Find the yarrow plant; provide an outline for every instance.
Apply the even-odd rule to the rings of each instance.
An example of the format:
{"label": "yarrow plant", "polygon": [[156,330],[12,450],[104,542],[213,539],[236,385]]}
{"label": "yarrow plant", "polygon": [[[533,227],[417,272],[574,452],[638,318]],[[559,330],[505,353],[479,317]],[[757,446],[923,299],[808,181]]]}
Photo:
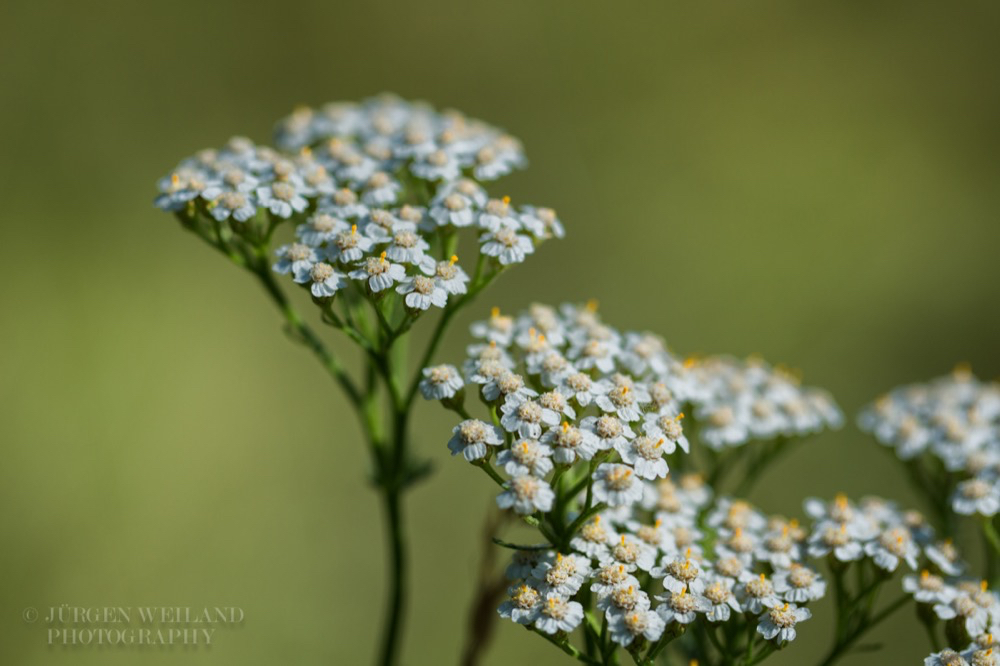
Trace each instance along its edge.
{"label": "yarrow plant", "polygon": [[[343,390],[359,416],[374,466],[374,480],[383,497],[390,543],[392,581],[380,664],[396,663],[405,602],[406,556],[401,500],[403,492],[428,471],[428,465],[412,456],[408,424],[421,378],[406,365],[409,331],[435,311],[440,312],[417,368],[430,364],[453,316],[509,267],[524,261],[547,239],[563,237],[563,226],[553,209],[513,204],[509,198],[490,195],[483,185],[527,164],[520,142],[494,127],[454,111],[439,112],[426,105],[385,95],[359,103],[334,103],[317,110],[301,108],[276,125],[277,150],[237,136],[218,149],[205,150],[185,159],[160,181],[156,207],[173,214],[184,227],[255,278],[285,318],[290,336],[308,347]],[[322,322],[343,334],[363,352],[365,377],[352,378],[338,357],[294,305],[287,288],[305,291]],[[434,376],[443,392],[460,385],[461,378]],[[459,249],[461,235],[470,237]]]}
{"label": "yarrow plant", "polygon": [[[895,452],[929,505],[931,520],[879,497],[805,499],[801,515],[769,515],[742,499],[772,462],[812,435],[841,427],[843,416],[828,392],[802,385],[795,373],[754,358],[678,358],[656,334],[619,331],[600,320],[595,305],[532,306],[515,317],[496,310],[470,327],[474,340],[456,367],[434,359],[455,315],[506,270],[532,256],[544,241],[565,235],[553,209],[519,204],[486,191],[485,184],[527,164],[520,143],[499,129],[460,114],[385,95],[365,101],[299,109],[276,125],[274,149],[239,137],[185,159],[161,181],[155,204],[261,285],[284,318],[289,335],[312,351],[355,410],[371,457],[372,478],[384,504],[389,556],[389,593],[378,664],[399,664],[408,570],[402,497],[430,468],[413,454],[410,422],[418,394],[459,415],[446,442],[451,454],[495,482],[497,510],[533,537],[513,543],[495,534],[504,521],[490,521],[490,551],[511,554],[501,580],[482,580],[463,663],[475,664],[489,637],[491,617],[521,625],[579,662],[609,666],[628,654],[636,664],[668,663],[753,666],[817,628],[813,604],[826,596],[833,597],[832,642],[819,666],[830,666],[855,649],[866,632],[911,603],[933,649],[926,666],[1000,665],[1000,598],[994,590],[1000,570],[1000,387],[976,380],[966,367],[932,383],[895,389],[863,412],[858,424]],[[295,303],[311,304],[313,319],[345,336],[360,353],[362,375],[354,376]],[[958,547],[962,518],[975,516],[985,549],[986,576],[978,578]],[[429,318],[435,323],[410,364],[411,331]],[[879,604],[879,594],[888,587],[902,588],[895,601]]]}
{"label": "yarrow plant", "polygon": [[[498,487],[497,506],[537,530],[541,543],[517,544],[494,538],[495,544],[514,551],[505,572],[508,593],[497,609],[498,616],[530,629],[581,663],[614,664],[623,649],[637,663],[757,664],[794,641],[812,617],[810,605],[832,592],[836,608],[833,645],[820,664],[827,666],[840,660],[866,632],[906,604],[914,603],[936,645],[935,622],[944,620],[948,636],[966,641],[1000,629],[1000,603],[986,582],[969,578],[957,548],[916,511],[905,511],[883,498],[805,499],[802,519],[765,514],[745,501],[719,492],[725,472],[744,467],[742,488],[796,440],[842,424],[841,412],[826,392],[801,386],[792,374],[757,360],[717,357],[680,361],[656,335],[618,331],[601,321],[594,307],[535,305],[515,318],[495,312],[471,327],[474,339],[460,368],[446,364],[427,368],[421,390],[461,417],[447,445],[453,455],[482,470]],[[880,609],[875,604],[881,589],[896,577],[903,588],[897,599]],[[465,403],[474,386],[479,417]]]}

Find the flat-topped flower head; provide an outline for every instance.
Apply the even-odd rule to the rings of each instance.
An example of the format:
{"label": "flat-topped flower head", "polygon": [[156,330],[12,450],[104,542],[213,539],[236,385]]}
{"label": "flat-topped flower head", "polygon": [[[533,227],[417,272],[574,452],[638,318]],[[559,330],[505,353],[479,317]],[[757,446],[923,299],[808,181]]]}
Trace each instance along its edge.
{"label": "flat-topped flower head", "polygon": [[995,475],[988,480],[985,476],[977,477],[960,482],[952,496],[951,507],[954,512],[963,515],[970,515],[977,514],[988,517],[996,515],[1000,510],[1000,476]]}
{"label": "flat-topped flower head", "polygon": [[532,576],[541,583],[544,591],[553,593],[565,597],[571,597],[577,593],[591,573],[590,562],[588,558],[575,554],[564,555],[558,552],[553,558],[539,563],[532,572]]}
{"label": "flat-topped flower head", "polygon": [[469,277],[458,264],[458,256],[453,254],[448,261],[434,262],[433,260],[421,263],[421,270],[426,274],[435,278],[440,286],[450,294],[457,295],[466,294]]}

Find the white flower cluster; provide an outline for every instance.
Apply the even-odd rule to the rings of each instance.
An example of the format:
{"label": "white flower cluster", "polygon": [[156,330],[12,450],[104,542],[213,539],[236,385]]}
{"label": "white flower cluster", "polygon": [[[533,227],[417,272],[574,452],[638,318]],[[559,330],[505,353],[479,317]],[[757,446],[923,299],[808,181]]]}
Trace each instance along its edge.
{"label": "white flower cluster", "polygon": [[907,461],[925,454],[940,461],[946,470],[961,477],[951,497],[951,509],[958,514],[992,516],[1000,512],[1000,385],[978,381],[967,368],[959,367],[952,374],[927,383],[903,386],[880,398],[859,416],[860,428],[872,433],[878,441],[893,448],[900,459]]}
{"label": "white flower cluster", "polygon": [[923,544],[926,566],[919,574],[908,575],[903,578],[903,590],[911,595],[918,604],[927,608],[940,620],[950,622],[972,637],[987,635],[1000,635],[1000,595],[989,589],[988,581],[974,578],[963,574],[967,567],[951,541]]}
{"label": "white flower cluster", "polygon": [[277,145],[287,151],[297,151],[304,147],[323,145],[336,167],[336,176],[360,182],[376,172],[393,173],[403,165],[414,177],[429,181],[455,181],[464,170],[480,181],[493,180],[527,164],[519,140],[494,127],[454,110],[439,112],[427,104],[403,100],[393,95],[384,94],[359,103],[349,102],[328,103],[319,109],[299,108],[277,124],[275,135]]}
{"label": "white flower cluster", "polygon": [[745,361],[725,356],[714,356],[703,359],[692,359],[685,364],[685,391],[687,399],[694,405],[693,414],[699,425],[699,442],[715,450],[740,446],[749,441],[808,435],[827,428],[838,428],[843,422],[842,414],[831,396],[821,389],[802,387],[794,375],[779,368],[773,368],[760,359],[752,358]]}
{"label": "white flower cluster", "polygon": [[[479,254],[502,267],[524,261],[542,240],[564,236],[563,226],[552,209],[511,205],[509,198],[490,198],[479,181],[494,179],[525,163],[519,143],[494,128],[454,112],[438,113],[426,106],[384,96],[359,104],[334,104],[319,112],[300,110],[278,126],[281,146],[299,151],[289,155],[236,137],[220,150],[207,150],[183,161],[169,176],[161,180],[156,205],[167,211],[193,214],[198,212],[243,234],[252,222],[270,232],[281,220],[297,219],[296,242],[280,247],[275,271],[289,274],[318,298],[330,298],[351,279],[365,283],[373,294],[395,287],[412,311],[444,306],[451,295],[465,293],[469,276],[456,262],[457,230],[468,227],[479,233]],[[439,256],[431,256],[436,242]]]}
{"label": "white flower cluster", "polygon": [[[425,369],[421,390],[426,398],[440,400],[463,416],[448,444],[452,453],[486,469],[503,488],[497,505],[535,521],[550,543],[538,549],[518,552],[507,574],[514,581],[500,615],[545,633],[568,632],[583,623],[590,600],[605,617],[614,642],[627,647],[640,638],[654,643],[670,625],[686,625],[699,618],[715,623],[752,613],[759,634],[778,643],[794,640],[796,624],[810,617],[806,604],[823,596],[827,585],[821,575],[803,562],[824,539],[783,518],[768,518],[745,503],[724,498],[711,505],[712,490],[696,475],[683,476],[675,483],[665,456],[689,449],[681,408],[692,406],[707,419],[727,408],[732,416],[728,424],[698,425],[698,438],[728,426],[734,434],[710,437],[721,445],[738,445],[750,439],[805,434],[840,423],[840,412],[825,392],[802,388],[788,375],[756,360],[742,363],[724,357],[682,364],[655,335],[619,332],[600,321],[594,307],[536,305],[515,318],[494,310],[490,318],[471,326],[478,343],[471,345],[461,372],[448,364]],[[910,551],[882,545],[890,516],[858,511],[858,524],[845,529],[858,543],[857,558],[869,553],[887,569],[896,568],[884,551],[912,559]],[[465,384],[473,385],[490,414],[488,420],[473,419],[464,409]],[[819,502],[823,529],[831,524]],[[861,530],[862,516],[872,531]]]}
{"label": "white flower cluster", "polygon": [[924,666],[1000,666],[1000,642],[994,639],[993,634],[984,634],[979,636],[964,650],[960,652],[950,649],[946,649],[928,656],[924,661]]}
{"label": "white flower cluster", "polygon": [[[590,519],[572,540],[569,552],[519,550],[506,573],[513,582],[508,599],[499,609],[500,615],[549,633],[572,630],[583,617],[582,604],[572,598],[585,588],[606,620],[614,642],[627,647],[639,639],[655,642],[671,625],[688,625],[697,620],[720,624],[750,614],[762,638],[780,643],[795,640],[797,624],[812,616],[806,605],[825,595],[826,583],[821,574],[803,563],[807,533],[795,522],[777,516],[769,518],[745,502],[723,498],[711,504],[709,488],[696,476],[688,475],[675,484],[669,477],[647,485],[642,501],[629,511],[609,510]],[[574,612],[561,623],[553,625],[551,608],[571,607]]]}

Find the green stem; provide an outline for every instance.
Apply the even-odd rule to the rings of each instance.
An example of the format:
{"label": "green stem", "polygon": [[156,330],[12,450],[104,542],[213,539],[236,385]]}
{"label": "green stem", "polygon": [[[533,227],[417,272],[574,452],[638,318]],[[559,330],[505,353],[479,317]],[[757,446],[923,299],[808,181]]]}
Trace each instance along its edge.
{"label": "green stem", "polygon": [[838,639],[825,658],[819,666],[829,666],[837,661],[866,633],[875,627],[913,598],[908,595],[904,594],[880,612],[866,621],[859,622],[854,630],[844,637]]}

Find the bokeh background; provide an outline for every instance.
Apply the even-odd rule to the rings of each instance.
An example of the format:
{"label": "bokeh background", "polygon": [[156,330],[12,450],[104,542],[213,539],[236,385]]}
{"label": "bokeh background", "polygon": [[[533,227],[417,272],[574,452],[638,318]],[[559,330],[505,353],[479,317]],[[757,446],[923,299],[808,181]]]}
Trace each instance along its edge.
{"label": "bokeh background", "polygon": [[[1000,81],[1000,5],[990,0],[791,2],[394,2],[64,2],[7,0],[0,9],[0,171],[5,259],[0,264],[0,534],[0,663],[21,666],[72,664],[366,664],[374,651],[383,598],[382,536],[376,497],[364,482],[367,462],[345,404],[306,351],[291,345],[257,287],[151,206],[155,181],[181,157],[239,133],[266,142],[273,122],[297,104],[357,98],[387,90],[457,108],[506,128],[524,140],[533,166],[499,184],[500,193],[558,209],[570,233],[509,275],[467,317],[542,301],[599,299],[604,317],[620,327],[656,330],[679,352],[754,353],[801,369],[807,382],[831,389],[849,414],[894,384],[937,376],[964,360],[983,378],[1000,375],[1000,225]],[[445,454],[450,419],[427,407],[418,418],[419,450],[439,463],[435,477],[409,496],[415,582],[405,664],[456,662],[493,486]],[[212,650],[47,649],[43,625],[22,622],[22,608],[60,605],[238,605],[247,612],[243,627],[218,632]],[[813,441],[767,473],[752,497],[767,510],[795,513],[804,494],[882,493],[919,506],[891,459],[850,425]],[[876,633],[889,652],[848,658],[844,664],[916,663],[928,650],[905,612]],[[562,654],[506,623],[485,663],[563,663]],[[804,625],[799,642],[771,664],[809,664],[826,647],[828,615]],[[457,361],[465,325],[454,328],[447,356]]]}

